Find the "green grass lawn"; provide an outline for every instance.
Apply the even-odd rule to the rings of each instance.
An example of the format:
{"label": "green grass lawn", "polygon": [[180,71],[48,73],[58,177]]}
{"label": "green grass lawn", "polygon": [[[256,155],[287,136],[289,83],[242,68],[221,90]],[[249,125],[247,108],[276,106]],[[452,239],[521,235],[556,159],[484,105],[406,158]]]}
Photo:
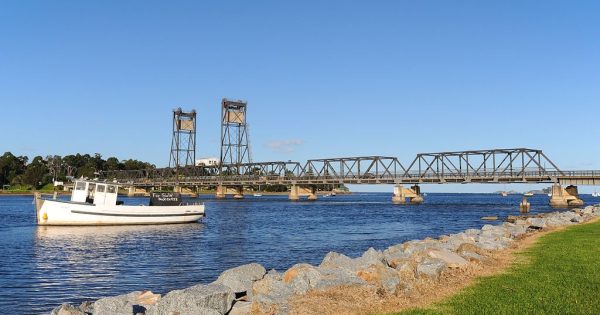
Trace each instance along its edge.
{"label": "green grass lawn", "polygon": [[457,294],[427,308],[409,310],[398,314],[600,314],[600,222],[575,226],[540,237],[534,246],[519,254],[524,262],[515,264],[505,273],[480,279]]}

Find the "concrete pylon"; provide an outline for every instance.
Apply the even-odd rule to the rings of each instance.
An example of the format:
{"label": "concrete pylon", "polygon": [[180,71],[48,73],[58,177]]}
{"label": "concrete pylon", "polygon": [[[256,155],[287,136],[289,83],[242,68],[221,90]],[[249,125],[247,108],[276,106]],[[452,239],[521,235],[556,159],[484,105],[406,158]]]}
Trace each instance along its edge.
{"label": "concrete pylon", "polygon": [[570,185],[563,189],[560,184],[554,184],[552,187],[552,191],[549,203],[552,207],[558,208],[577,207],[581,206],[585,203],[579,198],[577,186]]}
{"label": "concrete pylon", "polygon": [[527,197],[523,196],[521,203],[519,204],[520,212],[523,213],[528,213],[530,210],[530,204],[527,199]]}
{"label": "concrete pylon", "polygon": [[235,192],[236,191],[233,197],[235,199],[244,199],[243,188],[243,186],[239,186],[235,188]]}
{"label": "concrete pylon", "polygon": [[310,201],[314,201],[318,199],[317,196],[316,191],[316,187],[311,187],[311,191],[310,194],[309,194],[307,199]]}
{"label": "concrete pylon", "polygon": [[222,185],[218,185],[216,188],[216,193],[215,197],[218,199],[224,199],[226,196],[225,192],[226,188]]}
{"label": "concrete pylon", "polygon": [[415,185],[410,188],[406,188],[401,185],[394,185],[394,191],[392,199],[392,202],[396,204],[402,204],[406,203],[406,199],[408,198],[410,203],[415,204],[419,204],[423,203],[424,199],[420,193],[420,187],[417,185]]}
{"label": "concrete pylon", "polygon": [[292,201],[299,201],[300,197],[299,199],[298,187],[297,185],[293,185],[290,187],[290,191],[289,194],[288,199]]}
{"label": "concrete pylon", "polygon": [[393,194],[392,201],[395,204],[404,204],[406,201],[406,196],[404,196],[404,187],[401,185],[395,185]]}
{"label": "concrete pylon", "polygon": [[132,197],[135,196],[135,188],[134,186],[130,186],[128,189],[128,197]]}

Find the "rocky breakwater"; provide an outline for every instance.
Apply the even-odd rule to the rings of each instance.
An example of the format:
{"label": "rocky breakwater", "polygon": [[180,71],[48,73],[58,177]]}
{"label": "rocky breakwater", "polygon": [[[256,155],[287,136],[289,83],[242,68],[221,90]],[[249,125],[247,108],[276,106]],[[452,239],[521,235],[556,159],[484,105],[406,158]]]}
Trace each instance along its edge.
{"label": "rocky breakwater", "polygon": [[318,266],[302,263],[296,264],[284,272],[273,270],[268,271],[261,265],[254,263],[237,267],[223,272],[213,283],[196,285],[185,289],[171,291],[163,296],[147,291],[137,291],[126,294],[82,303],[79,307],[64,303],[53,310],[52,315],[82,315],[86,314],[101,315],[122,315],[227,314],[233,315],[250,314],[281,314],[296,313],[293,300],[306,294],[336,289],[358,288],[374,292],[383,299],[387,297],[409,296],[421,293],[419,289],[426,285],[429,289],[443,286],[446,279],[470,268],[484,268],[486,260],[493,259],[494,254],[510,247],[518,240],[529,234],[542,230],[571,225],[588,221],[595,217],[600,217],[600,205],[562,212],[556,212],[532,216],[509,217],[507,222],[495,226],[486,224],[480,229],[469,229],[459,233],[441,236],[436,239],[414,240],[391,246],[382,251],[370,248],[359,257],[351,258],[339,253],[329,252]]}

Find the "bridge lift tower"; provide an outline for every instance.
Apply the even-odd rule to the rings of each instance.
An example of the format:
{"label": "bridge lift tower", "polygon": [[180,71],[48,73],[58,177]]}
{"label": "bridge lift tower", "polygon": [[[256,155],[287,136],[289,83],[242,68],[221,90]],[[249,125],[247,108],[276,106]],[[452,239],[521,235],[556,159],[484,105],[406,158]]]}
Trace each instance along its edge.
{"label": "bridge lift tower", "polygon": [[241,165],[247,163],[251,163],[250,146],[248,132],[248,126],[246,122],[246,116],[247,102],[240,100],[232,100],[224,98],[222,101],[221,130],[221,145],[220,166],[221,170],[226,170],[230,173],[227,175],[240,175]]}
{"label": "bridge lift tower", "polygon": [[196,111],[184,112],[181,108],[173,109],[173,133],[169,166],[171,168],[175,168],[176,178],[179,178],[179,169],[182,167],[193,166],[195,165],[196,151]]}

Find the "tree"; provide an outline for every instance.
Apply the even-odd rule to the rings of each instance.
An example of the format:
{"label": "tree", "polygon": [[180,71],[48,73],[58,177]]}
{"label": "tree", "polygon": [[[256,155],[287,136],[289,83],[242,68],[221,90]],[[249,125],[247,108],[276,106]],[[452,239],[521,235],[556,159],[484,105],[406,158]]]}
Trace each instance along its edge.
{"label": "tree", "polygon": [[0,184],[3,185],[7,184],[12,183],[17,176],[22,175],[25,171],[26,166],[28,158],[24,156],[15,157],[11,152],[5,152],[0,158]]}
{"label": "tree", "polygon": [[27,165],[25,173],[23,175],[23,183],[31,185],[34,187],[38,187],[47,184],[48,180],[46,176],[49,173],[46,165],[46,161],[40,156],[36,156],[31,163]]}

